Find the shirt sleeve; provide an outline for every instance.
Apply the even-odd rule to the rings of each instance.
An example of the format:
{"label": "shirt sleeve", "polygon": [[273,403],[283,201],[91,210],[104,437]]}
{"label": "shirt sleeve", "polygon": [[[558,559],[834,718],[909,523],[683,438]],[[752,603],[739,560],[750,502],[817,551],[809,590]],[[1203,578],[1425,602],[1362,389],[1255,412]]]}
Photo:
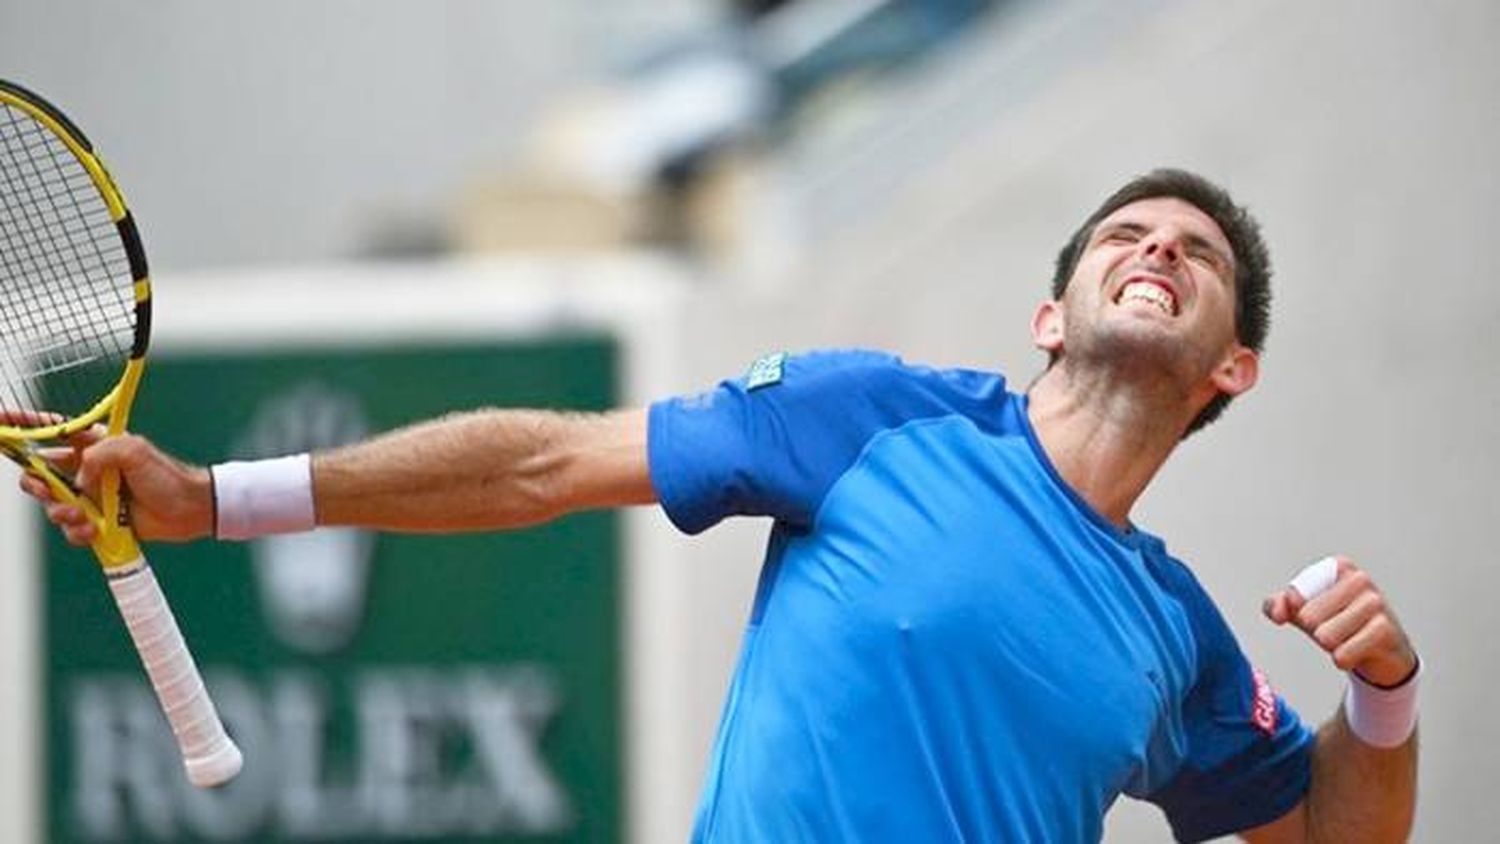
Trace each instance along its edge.
{"label": "shirt sleeve", "polygon": [[682,531],[695,534],[732,515],[770,516],[794,528],[810,528],[827,489],[852,465],[876,432],[910,421],[996,401],[1005,394],[1001,376],[909,366],[890,354],[868,351],[823,351],[792,356],[776,355],[760,359],[746,377],[729,380],[700,395],[667,399],[650,407],[648,453],[652,483],[666,514]]}
{"label": "shirt sleeve", "polygon": [[1274,821],[1296,806],[1306,793],[1311,779],[1311,755],[1315,737],[1284,699],[1274,692],[1264,674],[1251,666],[1216,607],[1201,592],[1196,621],[1200,640],[1199,677],[1184,703],[1183,715],[1188,754],[1173,779],[1146,798],[1163,809],[1178,841],[1200,841],[1249,829]]}

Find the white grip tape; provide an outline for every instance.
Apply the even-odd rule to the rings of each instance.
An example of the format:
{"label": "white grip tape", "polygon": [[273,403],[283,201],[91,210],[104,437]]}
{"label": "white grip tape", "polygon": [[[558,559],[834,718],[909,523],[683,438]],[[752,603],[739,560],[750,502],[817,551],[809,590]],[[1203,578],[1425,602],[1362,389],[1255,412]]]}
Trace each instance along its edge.
{"label": "white grip tape", "polygon": [[243,765],[241,752],[227,734],[153,573],[142,557],[122,569],[122,574],[111,574],[106,578],[180,748],[189,780],[198,787],[219,785],[234,777]]}
{"label": "white grip tape", "polygon": [[1310,564],[1301,571],[1288,584],[1299,593],[1306,602],[1317,597],[1334,585],[1338,577],[1337,558],[1329,556]]}
{"label": "white grip tape", "polygon": [[212,467],[217,521],[215,532],[219,539],[245,540],[267,535],[310,530],[315,527],[315,513],[312,489],[310,455],[303,454],[263,460],[226,462]]}

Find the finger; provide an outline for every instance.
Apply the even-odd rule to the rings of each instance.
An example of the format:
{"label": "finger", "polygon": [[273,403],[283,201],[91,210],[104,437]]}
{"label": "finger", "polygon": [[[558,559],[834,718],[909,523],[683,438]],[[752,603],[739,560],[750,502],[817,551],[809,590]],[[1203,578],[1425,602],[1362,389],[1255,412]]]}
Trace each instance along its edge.
{"label": "finger", "polygon": [[51,490],[47,483],[38,476],[28,473],[21,476],[20,487],[24,493],[43,502],[49,502],[55,500]]}
{"label": "finger", "polygon": [[1291,579],[1286,586],[1266,599],[1262,606],[1263,613],[1275,624],[1282,625],[1292,621],[1308,600],[1317,597],[1336,581],[1339,569],[1339,561],[1333,557],[1326,557],[1306,566]]}
{"label": "finger", "polygon": [[1345,671],[1350,671],[1372,657],[1384,656],[1393,650],[1398,643],[1397,629],[1387,616],[1382,614],[1371,620],[1333,651],[1331,655],[1336,666]]}
{"label": "finger", "polygon": [[71,446],[77,449],[83,449],[101,441],[107,437],[107,428],[100,424],[96,424],[67,436],[67,440]]}
{"label": "finger", "polygon": [[71,447],[49,447],[38,449],[35,453],[54,466],[68,473],[75,471],[79,460],[78,452]]}
{"label": "finger", "polygon": [[1290,621],[1301,604],[1301,599],[1294,589],[1286,588],[1268,597],[1263,603],[1262,611],[1274,624],[1283,625]]}
{"label": "finger", "polygon": [[49,520],[61,530],[68,542],[74,545],[91,545],[97,537],[97,527],[79,507],[64,503],[53,503],[46,506],[46,514]]}
{"label": "finger", "polygon": [[68,527],[63,529],[64,538],[73,546],[90,546],[97,540],[97,530],[93,524],[88,521],[81,525]]}
{"label": "finger", "polygon": [[1373,581],[1367,573],[1354,567],[1345,573],[1332,588],[1307,603],[1295,613],[1295,623],[1303,629],[1311,632],[1350,605],[1359,594],[1374,591]]}
{"label": "finger", "polygon": [[1330,556],[1321,559],[1303,568],[1288,584],[1304,601],[1311,601],[1333,586],[1340,575],[1340,562],[1338,558]]}
{"label": "finger", "polygon": [[1351,603],[1331,618],[1318,625],[1312,633],[1314,640],[1326,651],[1332,653],[1357,634],[1384,609],[1384,601],[1381,595],[1371,590],[1355,596]]}
{"label": "finger", "polygon": [[89,522],[87,515],[78,507],[72,504],[57,502],[46,505],[45,512],[48,520],[58,527],[66,529],[72,527],[77,527]]}
{"label": "finger", "polygon": [[64,421],[65,417],[57,413],[29,410],[0,410],[0,424],[22,427],[41,427],[59,424]]}

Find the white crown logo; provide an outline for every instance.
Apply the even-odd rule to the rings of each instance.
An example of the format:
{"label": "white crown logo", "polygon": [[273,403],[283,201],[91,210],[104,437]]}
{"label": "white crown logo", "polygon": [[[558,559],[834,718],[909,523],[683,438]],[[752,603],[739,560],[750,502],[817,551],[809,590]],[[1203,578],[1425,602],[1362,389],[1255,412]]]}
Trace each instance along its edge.
{"label": "white crown logo", "polygon": [[[321,528],[307,533],[268,537],[252,542],[251,551],[261,598],[276,636],[289,646],[311,653],[328,653],[345,645],[357,630],[363,618],[369,562],[373,552],[374,536],[366,531],[344,528]],[[252,459],[335,447],[359,440],[369,432],[358,398],[316,382],[307,382],[269,399],[257,412],[248,431],[238,440],[237,456]]]}

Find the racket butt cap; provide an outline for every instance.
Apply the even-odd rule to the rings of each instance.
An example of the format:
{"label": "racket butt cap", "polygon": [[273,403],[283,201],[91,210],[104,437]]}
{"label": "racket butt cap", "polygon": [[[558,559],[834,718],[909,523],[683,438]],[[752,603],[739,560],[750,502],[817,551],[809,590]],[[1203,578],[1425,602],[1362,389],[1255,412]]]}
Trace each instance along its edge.
{"label": "racket butt cap", "polygon": [[236,776],[242,768],[243,758],[241,751],[234,743],[226,741],[218,750],[206,756],[185,760],[184,764],[189,781],[196,787],[207,788],[223,785]]}

